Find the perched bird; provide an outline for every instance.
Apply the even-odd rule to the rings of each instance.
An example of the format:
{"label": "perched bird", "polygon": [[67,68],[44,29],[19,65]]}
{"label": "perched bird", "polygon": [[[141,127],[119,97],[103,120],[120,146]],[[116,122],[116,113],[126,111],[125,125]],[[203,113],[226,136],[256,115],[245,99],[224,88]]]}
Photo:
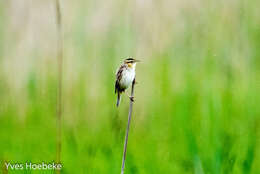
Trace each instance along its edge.
{"label": "perched bird", "polygon": [[[132,83],[135,78],[135,72],[136,62],[138,62],[140,61],[132,58],[126,58],[123,63],[119,68],[117,71],[116,76],[115,89],[115,93],[117,93],[117,101],[116,105],[118,108],[120,101],[121,97],[121,93],[125,91]],[[128,96],[128,98],[129,96],[132,101],[133,99],[129,94]]]}

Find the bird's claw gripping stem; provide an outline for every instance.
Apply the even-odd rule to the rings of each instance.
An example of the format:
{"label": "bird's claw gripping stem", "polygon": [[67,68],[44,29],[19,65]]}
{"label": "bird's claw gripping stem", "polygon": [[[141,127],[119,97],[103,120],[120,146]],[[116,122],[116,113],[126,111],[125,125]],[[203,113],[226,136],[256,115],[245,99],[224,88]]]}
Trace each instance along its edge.
{"label": "bird's claw gripping stem", "polygon": [[134,101],[134,97],[133,96],[129,96],[130,99],[133,103]]}
{"label": "bird's claw gripping stem", "polygon": [[134,101],[134,96],[131,96],[127,94],[129,98],[133,103]]}

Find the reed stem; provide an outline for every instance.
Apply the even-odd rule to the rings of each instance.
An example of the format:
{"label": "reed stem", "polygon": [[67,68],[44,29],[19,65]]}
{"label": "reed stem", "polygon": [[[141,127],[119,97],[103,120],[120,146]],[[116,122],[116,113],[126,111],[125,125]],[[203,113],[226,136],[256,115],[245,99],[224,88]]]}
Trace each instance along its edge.
{"label": "reed stem", "polygon": [[[56,0],[56,14],[57,32],[57,61],[58,67],[57,65],[58,71],[58,78],[57,97],[57,137],[56,144],[57,142],[56,153],[56,161],[57,163],[61,163],[61,144],[62,146],[61,139],[61,132],[62,128],[61,127],[62,109],[62,73],[63,55],[63,45],[62,32],[62,28],[61,13],[60,4],[59,0]],[[60,170],[57,170],[56,173],[59,174],[60,174]]]}
{"label": "reed stem", "polygon": [[[130,126],[132,114],[133,103],[134,101],[130,99],[130,103],[128,117],[128,122],[126,132],[124,146],[123,157],[122,161],[121,174],[124,174],[125,163],[127,148],[128,141],[128,137]],[[135,79],[134,79],[132,83],[131,95],[132,99],[134,97],[134,93]]]}

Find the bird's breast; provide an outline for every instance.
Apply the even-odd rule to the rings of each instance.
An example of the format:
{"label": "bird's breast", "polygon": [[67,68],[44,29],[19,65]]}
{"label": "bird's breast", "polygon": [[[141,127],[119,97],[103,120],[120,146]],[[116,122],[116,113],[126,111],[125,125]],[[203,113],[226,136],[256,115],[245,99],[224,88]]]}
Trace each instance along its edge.
{"label": "bird's breast", "polygon": [[127,88],[130,86],[133,81],[135,77],[135,71],[133,70],[126,70],[126,71],[122,73],[121,83],[120,81],[120,83],[122,87],[126,89]]}

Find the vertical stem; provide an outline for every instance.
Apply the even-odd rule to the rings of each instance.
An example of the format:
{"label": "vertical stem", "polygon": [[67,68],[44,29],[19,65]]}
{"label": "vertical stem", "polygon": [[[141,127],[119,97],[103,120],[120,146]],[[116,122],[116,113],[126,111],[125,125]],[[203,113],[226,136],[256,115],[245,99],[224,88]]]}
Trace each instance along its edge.
{"label": "vertical stem", "polygon": [[9,163],[5,160],[3,160],[2,169],[2,173],[4,174],[8,174],[8,170],[5,164],[5,163]]}
{"label": "vertical stem", "polygon": [[[123,158],[122,161],[121,174],[125,174],[124,173],[125,162],[127,149],[128,137],[130,126],[131,119],[132,113],[133,104],[133,100],[130,99],[130,103],[128,117],[128,122],[126,132],[124,146]],[[134,93],[135,79],[134,79],[132,83],[131,96],[132,97],[134,97]]]}
{"label": "vertical stem", "polygon": [[[56,0],[56,17],[57,29],[57,33],[58,37],[57,38],[57,59],[58,67],[57,65],[58,71],[58,78],[57,97],[57,137],[56,157],[56,162],[59,163],[61,162],[61,126],[62,108],[62,73],[63,55],[63,47],[62,32],[61,17],[61,13],[60,4],[59,0]],[[57,173],[59,174],[61,170],[57,170]]]}

